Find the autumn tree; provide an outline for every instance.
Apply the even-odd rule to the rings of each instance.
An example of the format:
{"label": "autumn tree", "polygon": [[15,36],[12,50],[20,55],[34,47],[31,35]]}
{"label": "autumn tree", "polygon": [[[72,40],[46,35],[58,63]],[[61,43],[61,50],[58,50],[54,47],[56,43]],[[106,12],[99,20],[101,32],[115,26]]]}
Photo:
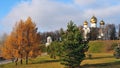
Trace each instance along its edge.
{"label": "autumn tree", "polygon": [[15,57],[15,52],[12,46],[12,45],[11,41],[14,40],[10,37],[12,36],[8,36],[5,42],[3,47],[2,48],[2,56],[6,59],[11,59]]}
{"label": "autumn tree", "polygon": [[[12,57],[6,52],[7,53],[4,53],[4,50],[8,49],[6,48],[4,48],[9,46],[8,51],[14,54],[13,56],[16,58],[20,58],[21,60],[21,65],[22,63],[22,59],[25,58],[26,60],[26,64],[28,64],[28,57],[35,57],[40,53],[39,50],[40,52],[39,48],[40,40],[40,35],[38,31],[37,33],[37,29],[35,23],[33,23],[30,17],[25,21],[25,22],[21,20],[21,21],[16,24],[10,36],[10,40],[8,37],[8,40],[7,38],[8,42],[6,41],[5,45],[3,48],[3,55],[4,55],[4,54],[9,56]],[[9,50],[13,50],[14,51],[9,51]],[[7,56],[4,56],[5,57]]]}

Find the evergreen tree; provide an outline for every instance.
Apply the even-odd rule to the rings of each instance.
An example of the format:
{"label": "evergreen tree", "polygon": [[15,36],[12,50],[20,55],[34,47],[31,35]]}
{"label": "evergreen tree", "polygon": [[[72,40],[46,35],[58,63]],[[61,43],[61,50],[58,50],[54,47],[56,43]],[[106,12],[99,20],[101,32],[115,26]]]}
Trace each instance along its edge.
{"label": "evergreen tree", "polygon": [[119,45],[115,47],[114,52],[115,50],[114,54],[115,58],[119,59],[120,57],[120,45],[118,44]]}
{"label": "evergreen tree", "polygon": [[63,53],[61,57],[60,56],[61,61],[61,65],[62,64],[71,68],[78,67],[79,67],[81,62],[84,60],[85,56],[85,52],[88,48],[87,42],[88,43],[87,41],[83,41],[82,38],[82,36],[80,32],[78,27],[71,21],[70,20],[70,24],[69,22],[67,26],[67,30],[64,34],[63,32],[62,38],[63,50],[62,49]]}
{"label": "evergreen tree", "polygon": [[55,41],[51,43],[47,48],[47,52],[50,56],[52,58],[56,59],[56,56],[60,56],[62,53],[62,47],[60,42]]}

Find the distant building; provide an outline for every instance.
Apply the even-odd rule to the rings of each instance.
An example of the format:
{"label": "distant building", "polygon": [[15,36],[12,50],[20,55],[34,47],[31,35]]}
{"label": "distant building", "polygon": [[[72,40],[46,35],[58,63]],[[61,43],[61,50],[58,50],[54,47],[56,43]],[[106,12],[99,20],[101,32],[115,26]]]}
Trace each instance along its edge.
{"label": "distant building", "polygon": [[[83,34],[84,40],[87,40],[91,37],[92,40],[100,39],[104,39],[104,32],[105,28],[104,27],[105,23],[102,19],[100,22],[100,27],[97,27],[97,19],[94,15],[90,20],[90,27],[88,26],[88,22],[86,20],[83,24],[83,32],[84,30]],[[94,38],[93,39],[93,37],[94,37]]]}
{"label": "distant building", "polygon": [[88,33],[90,33],[90,28],[88,26],[88,22],[86,21],[84,22],[83,31],[84,31],[83,36],[85,41],[89,40],[88,39]]}
{"label": "distant building", "polygon": [[48,36],[47,38],[46,47],[50,45],[52,43],[52,39],[51,36]]}

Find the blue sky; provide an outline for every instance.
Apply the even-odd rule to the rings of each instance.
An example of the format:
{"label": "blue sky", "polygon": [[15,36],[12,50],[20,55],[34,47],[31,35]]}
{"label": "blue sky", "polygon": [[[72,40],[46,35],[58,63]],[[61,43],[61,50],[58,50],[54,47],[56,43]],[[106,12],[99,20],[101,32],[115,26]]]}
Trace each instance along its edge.
{"label": "blue sky", "polygon": [[106,22],[104,23],[110,23],[119,24],[120,20],[120,1],[118,0],[0,0],[0,35],[4,33],[10,33],[16,22],[19,22],[20,19],[25,20],[26,20],[29,15],[32,19],[37,25],[37,28],[38,26],[40,32],[47,31],[53,31],[61,28],[66,28],[67,23],[71,20],[73,20],[75,24],[79,25],[83,25],[83,23],[86,19],[89,23],[90,26],[90,19],[94,14],[97,17],[98,21],[98,27],[100,21],[103,20]]}
{"label": "blue sky", "polygon": [[[7,15],[12,8],[13,7],[18,3],[21,1],[19,0],[0,0],[0,19],[1,19],[6,15]],[[9,1],[9,2],[8,3],[8,1]]]}
{"label": "blue sky", "polygon": [[[12,8],[13,7],[15,6],[19,3],[23,1],[32,1],[30,0],[0,0],[0,19],[1,19],[9,13],[9,12]],[[71,0],[57,0],[59,2],[67,3],[71,3],[73,1]],[[56,0],[52,0],[55,1],[56,1]]]}

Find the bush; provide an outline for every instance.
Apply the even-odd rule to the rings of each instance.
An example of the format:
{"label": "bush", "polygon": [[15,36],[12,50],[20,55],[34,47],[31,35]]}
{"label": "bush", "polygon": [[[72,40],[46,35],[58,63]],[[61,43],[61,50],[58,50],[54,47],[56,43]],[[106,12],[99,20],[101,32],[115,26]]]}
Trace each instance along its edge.
{"label": "bush", "polygon": [[56,59],[56,56],[60,56],[62,54],[61,43],[56,41],[52,42],[47,48],[47,52],[50,56],[50,58],[52,58]]}
{"label": "bush", "polygon": [[120,45],[119,45],[117,46],[116,46],[114,50],[115,52],[114,51],[114,55],[118,60],[120,57]]}
{"label": "bush", "polygon": [[40,48],[42,53],[47,52],[47,48],[46,48],[45,44],[40,44],[42,45],[38,47]]}

